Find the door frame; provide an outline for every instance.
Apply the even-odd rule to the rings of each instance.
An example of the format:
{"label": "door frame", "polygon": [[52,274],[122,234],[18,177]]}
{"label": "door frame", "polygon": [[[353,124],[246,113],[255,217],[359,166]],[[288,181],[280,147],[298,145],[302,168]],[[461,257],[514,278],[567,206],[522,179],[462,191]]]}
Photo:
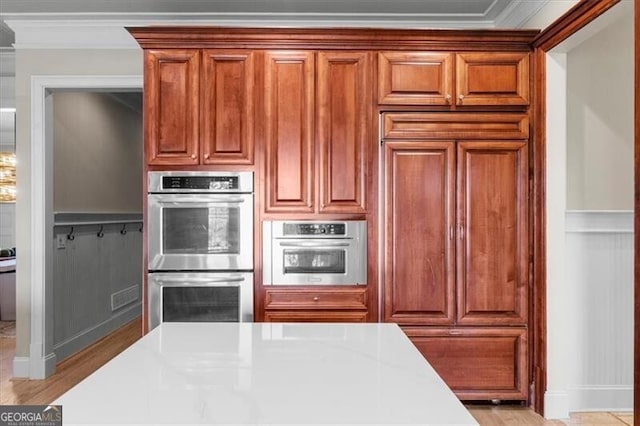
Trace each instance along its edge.
{"label": "door frame", "polygon": [[30,321],[29,358],[18,357],[14,358],[14,375],[18,377],[28,377],[32,379],[44,379],[55,372],[56,358],[53,347],[52,275],[52,244],[50,239],[53,222],[53,157],[52,134],[53,119],[51,94],[56,91],[86,90],[105,91],[124,90],[143,90],[143,75],[34,75],[31,79],[31,139],[30,173],[31,251],[29,255],[31,268],[30,297]]}
{"label": "door frame", "polygon": [[[535,411],[544,415],[545,410],[544,398],[547,387],[547,313],[546,252],[546,191],[546,56],[548,52],[617,4],[621,0],[582,0],[541,32],[532,43],[534,50],[533,72],[534,78],[534,107],[532,112],[534,117],[533,156],[533,241],[534,259],[532,296],[533,300],[533,316],[532,331],[534,346],[532,353],[532,377],[535,384],[532,396],[532,405]],[[634,282],[635,297],[634,358],[634,425],[640,426],[640,358],[640,276],[640,217],[638,213],[640,206],[640,100],[639,94],[640,70],[639,60],[640,52],[640,0],[634,0],[635,4],[635,150],[635,206],[634,221],[635,225]]]}

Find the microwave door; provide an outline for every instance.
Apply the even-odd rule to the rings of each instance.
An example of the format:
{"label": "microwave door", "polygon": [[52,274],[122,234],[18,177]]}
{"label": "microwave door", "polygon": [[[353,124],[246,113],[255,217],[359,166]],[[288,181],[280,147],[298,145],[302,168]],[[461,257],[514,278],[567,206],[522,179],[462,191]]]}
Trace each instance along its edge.
{"label": "microwave door", "polygon": [[253,264],[253,197],[250,193],[225,196],[203,196],[175,194],[167,195],[159,195],[151,194],[149,198],[149,270],[252,270]]}

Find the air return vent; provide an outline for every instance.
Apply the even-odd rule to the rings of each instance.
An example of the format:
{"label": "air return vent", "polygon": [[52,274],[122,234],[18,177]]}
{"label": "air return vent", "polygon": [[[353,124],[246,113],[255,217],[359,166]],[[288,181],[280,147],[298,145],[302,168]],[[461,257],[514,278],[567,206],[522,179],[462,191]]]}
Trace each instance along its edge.
{"label": "air return vent", "polygon": [[134,302],[138,300],[138,285],[134,285],[125,289],[112,294],[111,297],[111,304],[112,312],[124,306]]}

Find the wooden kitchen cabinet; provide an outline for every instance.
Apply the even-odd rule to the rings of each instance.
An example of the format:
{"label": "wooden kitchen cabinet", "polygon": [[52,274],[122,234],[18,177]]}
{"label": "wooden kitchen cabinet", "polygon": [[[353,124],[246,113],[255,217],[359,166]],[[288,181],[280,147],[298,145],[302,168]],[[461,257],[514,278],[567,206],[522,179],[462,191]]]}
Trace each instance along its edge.
{"label": "wooden kitchen cabinet", "polygon": [[385,179],[385,237],[384,320],[406,324],[453,324],[455,316],[455,242],[452,234],[455,224],[455,144],[451,142],[417,142],[411,143],[391,141],[384,143]]}
{"label": "wooden kitchen cabinet", "polygon": [[201,105],[202,109],[201,160],[201,164],[253,164],[254,148],[254,54],[250,51],[228,50],[203,50],[202,95]]}
{"label": "wooden kitchen cabinet", "polygon": [[525,142],[492,142],[458,142],[457,147],[457,253],[457,323],[468,325],[523,325],[527,323],[528,289],[528,173],[527,146]]}
{"label": "wooden kitchen cabinet", "polygon": [[378,104],[383,105],[410,105],[459,107],[464,106],[529,106],[529,52],[464,52],[460,53],[440,52],[409,52],[379,52],[378,57]]}
{"label": "wooden kitchen cabinet", "polygon": [[[460,113],[408,113],[394,112],[383,115],[384,234],[383,320],[399,323],[417,347],[461,399],[528,399],[527,359],[528,307],[528,147],[526,139],[508,139],[512,136],[528,137],[525,114],[492,114]],[[499,139],[482,139],[489,135]]]}
{"label": "wooden kitchen cabinet", "polygon": [[145,50],[144,55],[145,69],[144,80],[145,130],[145,146],[147,163],[151,165],[198,165],[199,121],[200,51],[196,49],[178,50]]}
{"label": "wooden kitchen cabinet", "polygon": [[[385,141],[385,158],[385,320],[406,324],[525,325],[527,320],[527,261],[528,257],[527,210],[527,148],[525,142],[515,141],[434,142],[428,141]],[[454,316],[454,302],[458,306]]]}
{"label": "wooden kitchen cabinet", "polygon": [[407,335],[460,400],[481,400],[488,399],[525,400],[528,395],[528,349],[527,329],[523,327],[483,328],[449,328],[401,327]]}
{"label": "wooden kitchen cabinet", "polygon": [[265,321],[269,322],[367,322],[366,288],[341,287],[329,289],[307,288],[276,287],[265,289]]}
{"label": "wooden kitchen cabinet", "polygon": [[147,165],[245,164],[253,164],[254,74],[252,52],[224,50],[202,50],[198,49],[180,50],[145,50],[145,137]]}
{"label": "wooden kitchen cabinet", "polygon": [[269,51],[265,53],[265,112],[266,212],[319,213],[365,213],[368,152],[371,125],[370,90],[370,52]]}

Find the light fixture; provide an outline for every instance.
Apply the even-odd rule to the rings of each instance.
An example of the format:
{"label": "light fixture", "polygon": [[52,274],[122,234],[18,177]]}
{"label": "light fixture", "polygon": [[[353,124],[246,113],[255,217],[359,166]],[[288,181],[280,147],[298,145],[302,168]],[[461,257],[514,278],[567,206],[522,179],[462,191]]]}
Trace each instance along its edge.
{"label": "light fixture", "polygon": [[0,202],[15,202],[16,198],[16,157],[14,152],[0,152]]}

